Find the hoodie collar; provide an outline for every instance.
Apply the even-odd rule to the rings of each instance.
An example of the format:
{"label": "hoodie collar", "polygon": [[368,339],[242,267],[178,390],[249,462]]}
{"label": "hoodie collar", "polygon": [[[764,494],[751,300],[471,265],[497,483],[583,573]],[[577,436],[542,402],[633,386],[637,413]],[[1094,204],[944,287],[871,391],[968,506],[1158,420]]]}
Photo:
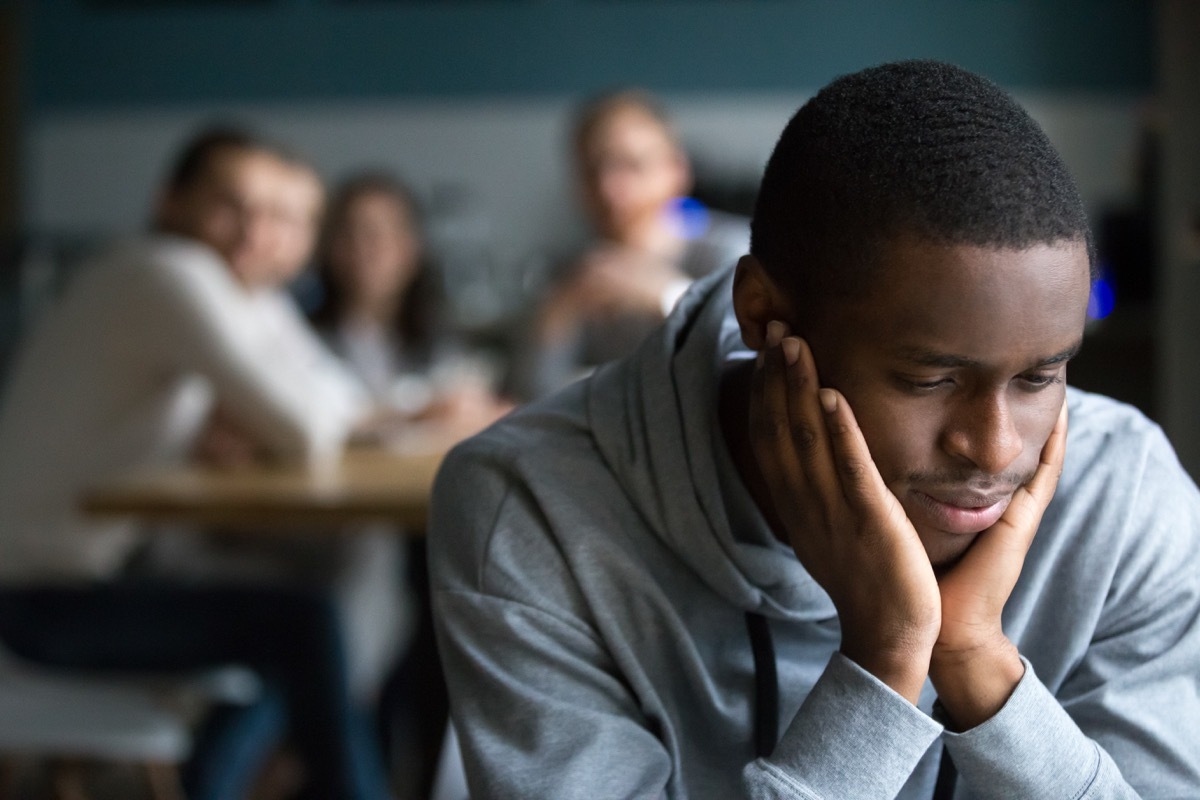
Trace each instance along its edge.
{"label": "hoodie collar", "polygon": [[629,357],[597,370],[588,385],[588,417],[599,451],[654,533],[713,590],[740,609],[793,620],[829,619],[836,616],[831,601],[791,553],[774,538],[743,485],[724,446],[716,412],[718,378],[728,359],[739,357],[740,340],[731,305],[733,271],[729,268],[695,283],[662,326]]}

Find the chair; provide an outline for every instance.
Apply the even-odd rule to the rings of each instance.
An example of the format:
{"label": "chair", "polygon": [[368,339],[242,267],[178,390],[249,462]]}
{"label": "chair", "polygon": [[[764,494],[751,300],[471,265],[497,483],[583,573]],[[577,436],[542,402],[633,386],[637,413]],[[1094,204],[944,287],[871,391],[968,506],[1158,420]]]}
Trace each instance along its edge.
{"label": "chair", "polygon": [[[179,678],[97,677],[30,664],[14,656],[0,645],[0,761],[8,784],[16,778],[15,758],[49,759],[55,794],[64,800],[86,797],[79,765],[87,761],[125,762],[140,765],[154,800],[183,800],[184,796],[177,767],[190,754],[193,724],[208,704],[218,701],[246,704],[254,702],[262,687],[255,673],[243,667],[223,667]],[[0,781],[0,799],[8,795],[8,787]]]}

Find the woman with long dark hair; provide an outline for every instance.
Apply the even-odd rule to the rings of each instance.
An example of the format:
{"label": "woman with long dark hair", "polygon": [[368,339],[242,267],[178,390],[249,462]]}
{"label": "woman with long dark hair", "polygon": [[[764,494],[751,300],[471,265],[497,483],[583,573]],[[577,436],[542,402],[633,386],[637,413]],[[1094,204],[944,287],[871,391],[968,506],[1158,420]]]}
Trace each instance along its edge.
{"label": "woman with long dark hair", "polygon": [[425,242],[420,208],[412,191],[393,175],[369,171],[345,181],[333,195],[319,252],[318,272],[325,295],[311,318],[333,349],[351,365],[381,404],[411,414],[411,428],[434,429],[438,436],[473,433],[508,409],[507,403],[495,397],[478,361],[464,357],[445,319],[446,304]]}

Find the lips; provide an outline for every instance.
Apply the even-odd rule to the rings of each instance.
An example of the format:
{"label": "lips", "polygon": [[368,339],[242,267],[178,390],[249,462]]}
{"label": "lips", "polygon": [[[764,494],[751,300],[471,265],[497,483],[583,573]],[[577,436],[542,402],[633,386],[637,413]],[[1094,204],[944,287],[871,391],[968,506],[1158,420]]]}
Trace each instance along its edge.
{"label": "lips", "polygon": [[971,492],[927,492],[913,489],[912,494],[916,501],[916,512],[928,526],[947,533],[965,535],[976,534],[990,527],[997,522],[1007,508],[1013,492],[983,494]]}

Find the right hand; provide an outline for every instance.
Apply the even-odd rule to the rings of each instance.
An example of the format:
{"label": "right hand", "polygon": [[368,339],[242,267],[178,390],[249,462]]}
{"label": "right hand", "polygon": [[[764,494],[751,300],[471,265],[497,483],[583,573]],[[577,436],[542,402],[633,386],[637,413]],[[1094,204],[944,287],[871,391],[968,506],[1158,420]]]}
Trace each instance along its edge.
{"label": "right hand", "polygon": [[584,257],[572,284],[586,316],[599,317],[610,317],[622,314],[643,314],[653,316],[662,316],[662,297],[672,283],[684,276],[670,260],[628,246],[608,245],[593,250]]}
{"label": "right hand", "polygon": [[[941,603],[938,584],[924,547],[896,497],[884,484],[846,399],[837,390],[820,388],[814,360],[806,342],[789,334],[782,322],[772,322],[768,327],[766,347],[755,370],[750,413],[752,446],[780,523],[801,564],[826,591],[837,609],[842,632],[841,652],[915,704],[928,673],[931,652],[941,626]],[[833,409],[822,408],[822,400]]]}
{"label": "right hand", "polygon": [[193,443],[191,453],[194,460],[206,465],[222,469],[243,468],[266,460],[266,454],[256,440],[225,410],[221,406],[217,406],[210,415],[205,425]]}
{"label": "right hand", "polygon": [[570,278],[556,289],[547,303],[540,326],[543,341],[552,341],[582,320],[603,321],[626,314],[659,316],[663,315],[663,298],[669,287],[684,276],[671,261],[627,246],[606,244],[589,251],[573,266]]}

